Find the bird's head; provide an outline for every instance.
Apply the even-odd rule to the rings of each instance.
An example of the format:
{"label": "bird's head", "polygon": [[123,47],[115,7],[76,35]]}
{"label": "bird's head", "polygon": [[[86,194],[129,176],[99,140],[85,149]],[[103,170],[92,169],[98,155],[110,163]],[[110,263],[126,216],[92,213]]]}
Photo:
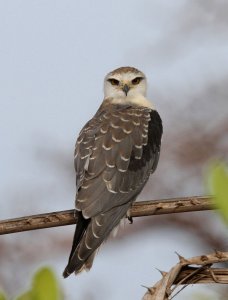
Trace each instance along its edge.
{"label": "bird's head", "polygon": [[145,97],[147,88],[146,78],[144,74],[136,68],[130,67],[121,67],[107,74],[104,81],[104,99],[111,98],[118,99],[129,98],[139,96]]}

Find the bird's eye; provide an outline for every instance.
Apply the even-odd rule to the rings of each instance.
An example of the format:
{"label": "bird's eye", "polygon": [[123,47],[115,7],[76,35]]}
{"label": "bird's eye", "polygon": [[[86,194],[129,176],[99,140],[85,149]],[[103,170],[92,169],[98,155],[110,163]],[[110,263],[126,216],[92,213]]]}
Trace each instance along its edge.
{"label": "bird's eye", "polygon": [[133,85],[137,85],[138,84],[142,81],[143,77],[137,77],[133,79],[132,82]]}
{"label": "bird's eye", "polygon": [[115,86],[119,85],[119,81],[117,79],[111,78],[107,80],[113,85],[114,86]]}

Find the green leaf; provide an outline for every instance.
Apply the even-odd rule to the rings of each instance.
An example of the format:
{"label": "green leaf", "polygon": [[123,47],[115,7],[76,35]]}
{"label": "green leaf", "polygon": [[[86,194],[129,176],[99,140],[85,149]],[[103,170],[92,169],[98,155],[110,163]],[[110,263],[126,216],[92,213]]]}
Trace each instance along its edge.
{"label": "green leaf", "polygon": [[5,294],[1,291],[0,292],[0,300],[6,300],[6,298]]}
{"label": "green leaf", "polygon": [[215,204],[219,210],[220,213],[225,222],[228,224],[228,175],[227,166],[220,162],[213,165],[212,165],[209,176],[209,180],[210,188],[211,192],[214,197],[214,200]]}
{"label": "green leaf", "polygon": [[29,291],[25,293],[16,298],[16,300],[33,300],[32,295],[30,291]]}
{"label": "green leaf", "polygon": [[28,291],[16,298],[16,300],[58,300],[63,299],[63,297],[54,274],[49,268],[45,267],[37,271],[33,277],[32,282],[32,288]]}
{"label": "green leaf", "polygon": [[49,268],[46,267],[41,269],[34,275],[33,282],[31,293],[32,293],[32,300],[59,300],[60,298],[60,291],[55,277],[54,274]]}

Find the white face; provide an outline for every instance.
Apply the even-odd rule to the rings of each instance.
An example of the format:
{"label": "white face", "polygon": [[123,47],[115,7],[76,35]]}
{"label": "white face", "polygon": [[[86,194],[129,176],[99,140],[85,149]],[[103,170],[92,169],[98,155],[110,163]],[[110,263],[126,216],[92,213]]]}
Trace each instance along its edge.
{"label": "white face", "polygon": [[114,74],[110,73],[105,77],[104,84],[104,97],[107,98],[116,98],[114,99],[130,98],[138,96],[142,96],[145,97],[146,95],[147,86],[146,79],[145,75],[141,72],[136,72],[127,71],[127,72],[114,73]]}

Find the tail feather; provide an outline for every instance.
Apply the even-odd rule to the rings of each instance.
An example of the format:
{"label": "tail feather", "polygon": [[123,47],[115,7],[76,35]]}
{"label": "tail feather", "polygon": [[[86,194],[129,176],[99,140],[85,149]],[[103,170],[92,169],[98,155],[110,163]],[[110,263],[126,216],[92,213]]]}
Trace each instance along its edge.
{"label": "tail feather", "polygon": [[89,271],[91,268],[93,264],[94,259],[98,251],[98,247],[88,258],[83,266],[86,271]]}
{"label": "tail feather", "polygon": [[69,258],[69,263],[70,261],[72,256],[80,242],[89,224],[90,220],[91,219],[85,219],[83,216],[81,211],[76,211],[77,215],[77,223],[74,235],[72,247],[71,252]]}
{"label": "tail feather", "polygon": [[65,278],[69,276],[73,271],[71,273],[68,269],[69,266],[71,262],[71,259],[76,250],[76,249],[80,242],[89,224],[90,220],[91,219],[85,219],[80,211],[76,211],[77,217],[77,224],[75,230],[72,246],[71,251],[69,257],[68,264],[63,273],[63,277]]}
{"label": "tail feather", "polygon": [[[113,229],[115,227],[119,224],[120,220],[124,217],[131,203],[125,203],[127,204],[117,207],[116,207],[107,212],[98,215],[89,219],[84,219],[84,218],[81,212],[79,214],[78,225],[77,225],[72,248],[68,264],[63,273],[64,278],[68,277],[71,273],[75,272],[77,274],[84,270],[91,268],[97,250],[105,239],[106,239]],[[80,223],[83,222],[83,225]]]}

